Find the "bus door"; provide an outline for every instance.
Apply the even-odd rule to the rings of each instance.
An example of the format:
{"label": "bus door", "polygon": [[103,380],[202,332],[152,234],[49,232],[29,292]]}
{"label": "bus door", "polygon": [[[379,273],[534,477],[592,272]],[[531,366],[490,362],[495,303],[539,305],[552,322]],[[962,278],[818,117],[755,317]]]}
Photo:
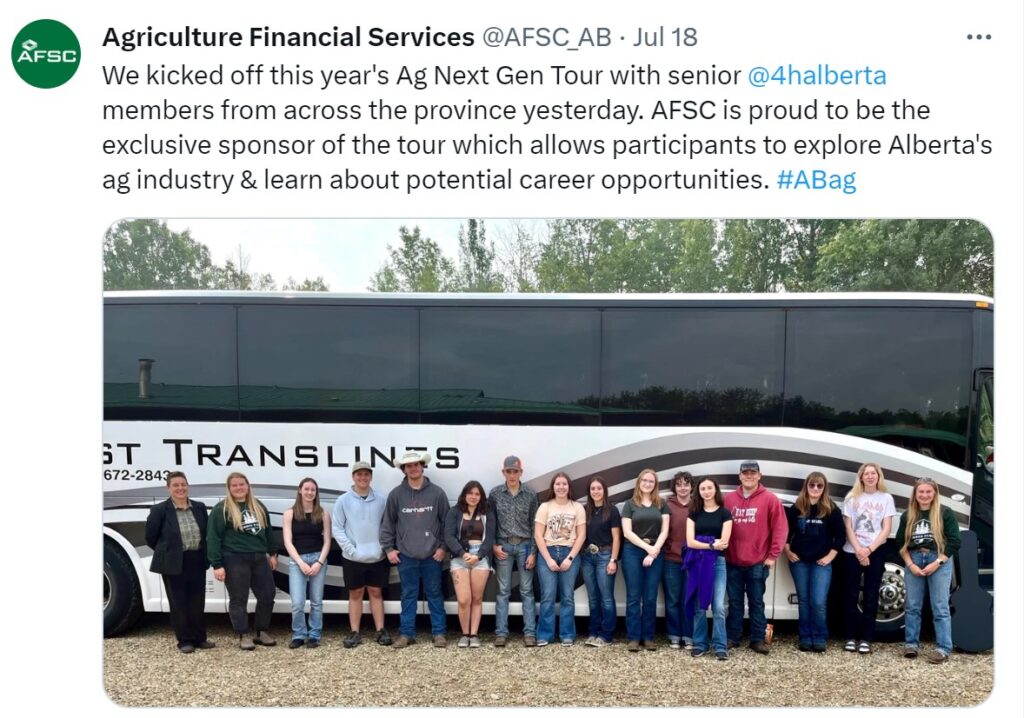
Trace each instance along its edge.
{"label": "bus door", "polygon": [[974,373],[977,402],[975,407],[971,446],[972,456],[973,492],[971,510],[971,528],[977,534],[979,542],[979,570],[981,586],[989,590],[993,589],[994,503],[994,378],[992,370],[979,370]]}

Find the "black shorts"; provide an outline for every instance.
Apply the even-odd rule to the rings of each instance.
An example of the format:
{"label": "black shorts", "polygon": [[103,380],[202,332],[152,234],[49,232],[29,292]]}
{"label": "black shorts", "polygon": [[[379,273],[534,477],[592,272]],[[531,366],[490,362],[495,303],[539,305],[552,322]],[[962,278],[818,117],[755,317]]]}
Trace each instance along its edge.
{"label": "black shorts", "polygon": [[374,563],[361,563],[342,557],[342,563],[344,584],[347,589],[358,589],[367,586],[382,588],[388,588],[391,564],[386,558]]}

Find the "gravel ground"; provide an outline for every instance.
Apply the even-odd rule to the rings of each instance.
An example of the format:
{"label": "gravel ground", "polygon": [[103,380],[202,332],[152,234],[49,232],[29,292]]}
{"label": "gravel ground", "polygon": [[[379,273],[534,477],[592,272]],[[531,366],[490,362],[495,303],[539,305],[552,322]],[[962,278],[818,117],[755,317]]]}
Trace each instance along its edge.
{"label": "gravel ground", "polygon": [[343,617],[328,616],[324,642],[318,650],[286,648],[290,635],[288,616],[275,615],[273,633],[279,645],[250,652],[240,651],[225,616],[210,616],[209,634],[219,647],[186,655],[178,653],[165,616],[147,616],[130,635],[104,640],[104,684],[110,699],[123,706],[686,706],[973,706],[987,699],[993,683],[993,654],[954,654],[946,664],[934,667],[922,659],[904,660],[900,644],[875,644],[871,656],[849,655],[834,641],[824,655],[797,652],[794,623],[777,625],[771,656],[764,657],[743,648],[732,650],[726,663],[707,656],[697,659],[660,642],[657,652],[628,653],[623,640],[600,650],[584,646],[581,639],[572,647],[524,648],[518,634],[503,648],[494,648],[491,634],[482,632],[482,649],[456,649],[457,632],[450,630],[448,649],[434,649],[427,634],[419,635],[419,643],[400,651],[367,642],[347,651],[340,643],[348,628]]}

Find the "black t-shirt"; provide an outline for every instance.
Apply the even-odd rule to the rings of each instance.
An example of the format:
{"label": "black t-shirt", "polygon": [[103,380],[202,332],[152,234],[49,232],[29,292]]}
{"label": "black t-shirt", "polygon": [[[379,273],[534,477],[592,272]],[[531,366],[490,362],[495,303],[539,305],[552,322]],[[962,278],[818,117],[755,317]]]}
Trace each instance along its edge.
{"label": "black t-shirt", "polygon": [[596,508],[587,525],[586,543],[601,546],[612,546],[612,528],[621,528],[621,516],[616,506],[610,506],[610,516],[605,520],[603,508]]}
{"label": "black t-shirt", "polygon": [[719,506],[716,510],[709,512],[702,507],[698,508],[696,512],[691,512],[688,518],[694,521],[695,527],[694,536],[711,536],[717,539],[722,538],[722,529],[725,522],[732,521],[732,514],[723,506]]}

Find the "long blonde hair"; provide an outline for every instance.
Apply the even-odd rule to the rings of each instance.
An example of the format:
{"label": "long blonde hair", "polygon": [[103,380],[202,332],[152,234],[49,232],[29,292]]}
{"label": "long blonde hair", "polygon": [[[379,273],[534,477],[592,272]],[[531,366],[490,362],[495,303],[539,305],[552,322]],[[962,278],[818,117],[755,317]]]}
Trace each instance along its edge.
{"label": "long blonde hair", "polygon": [[925,484],[933,487],[935,494],[928,512],[928,518],[938,553],[944,554],[945,545],[939,488],[933,478],[923,477],[917,480],[913,487],[911,499],[908,503],[908,510],[906,516],[905,536],[902,549],[907,549],[913,533],[913,528],[920,519],[922,513],[917,500],[916,491],[919,486]]}
{"label": "long blonde hair", "polygon": [[809,497],[808,486],[811,481],[821,481],[824,485],[822,495],[818,502],[818,516],[825,517],[830,514],[834,506],[829,496],[829,484],[826,476],[822,472],[814,471],[807,475],[800,492],[794,504],[799,516],[804,517],[809,517],[812,505]]}
{"label": "long blonde hair", "polygon": [[883,493],[889,493],[885,484],[884,475],[881,467],[877,463],[870,462],[860,465],[857,474],[857,480],[854,484],[851,490],[847,495],[846,499],[854,499],[860,496],[864,491],[862,480],[862,476],[867,468],[874,468],[878,476],[878,481],[876,486],[876,490]]}
{"label": "long blonde hair", "polygon": [[242,531],[243,520],[239,505],[230,493],[230,482],[237,477],[245,481],[247,489],[247,496],[244,503],[247,510],[256,518],[261,530],[268,526],[267,516],[260,505],[253,496],[250,484],[246,476],[239,472],[234,472],[228,475],[226,482],[226,495],[223,505],[223,513],[225,520],[230,522],[236,531]]}
{"label": "long blonde hair", "polygon": [[635,506],[642,506],[642,493],[640,487],[640,482],[643,476],[649,473],[654,477],[655,485],[651,496],[652,506],[660,509],[662,505],[662,500],[659,491],[657,472],[653,469],[645,468],[637,476],[634,492],[632,499]]}

